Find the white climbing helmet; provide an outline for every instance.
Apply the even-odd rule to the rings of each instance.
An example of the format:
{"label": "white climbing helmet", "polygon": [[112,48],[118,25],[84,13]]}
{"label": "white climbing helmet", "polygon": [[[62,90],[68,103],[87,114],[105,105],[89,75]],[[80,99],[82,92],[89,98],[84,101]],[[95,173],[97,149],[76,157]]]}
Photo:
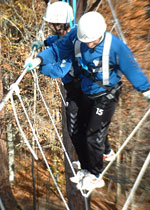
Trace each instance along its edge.
{"label": "white climbing helmet", "polygon": [[77,28],[77,34],[78,38],[81,42],[88,43],[96,40],[100,38],[103,39],[105,31],[107,26],[104,18],[101,14],[95,11],[90,12],[86,13],[79,19],[79,20]]}
{"label": "white climbing helmet", "polygon": [[51,4],[49,2],[48,4],[45,15],[44,15],[43,19],[48,22],[53,23],[60,23],[62,24],[71,23],[69,22],[74,20],[74,19],[72,7],[66,2],[55,2]]}

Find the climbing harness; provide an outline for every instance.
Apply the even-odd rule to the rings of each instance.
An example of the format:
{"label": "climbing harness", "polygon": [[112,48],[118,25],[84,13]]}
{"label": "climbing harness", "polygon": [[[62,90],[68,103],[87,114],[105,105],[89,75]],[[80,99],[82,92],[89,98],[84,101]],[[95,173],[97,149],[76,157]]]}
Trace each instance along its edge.
{"label": "climbing harness", "polygon": [[[75,56],[81,66],[81,74],[82,74],[92,80],[101,87],[107,90],[97,94],[89,95],[88,97],[92,99],[99,97],[103,95],[106,95],[107,98],[111,100],[111,99],[115,99],[115,95],[118,89],[119,90],[122,86],[122,82],[120,81],[115,87],[107,86],[109,83],[109,71],[116,67],[118,68],[118,65],[113,66],[109,66],[109,56],[110,48],[111,44],[112,36],[110,33],[106,33],[105,38],[103,51],[102,58],[102,67],[95,69],[93,69],[89,70],[88,66],[85,65],[82,60],[81,55],[80,46],[81,48],[81,42],[78,40],[75,41],[75,48],[74,46],[75,52]],[[103,74],[103,82],[99,80],[96,80],[94,74],[97,72],[102,72]],[[88,74],[85,73],[88,72]]]}
{"label": "climbing harness", "polygon": [[[84,75],[93,80],[101,86],[107,89],[108,88],[104,86],[109,84],[109,71],[115,66],[110,67],[109,64],[109,54],[111,43],[112,37],[110,33],[106,33],[105,38],[103,51],[102,60],[102,67],[101,67],[97,69],[91,69],[91,71],[88,70],[88,66],[84,65],[83,61],[82,61],[80,49],[81,42],[78,40],[76,40],[75,45],[75,56],[80,64],[83,70],[83,71],[81,70]],[[103,74],[103,83],[99,82],[101,81],[96,81],[94,78],[94,73],[96,73],[97,72],[102,72]],[[89,75],[84,74],[84,70],[88,71]]]}
{"label": "climbing harness", "polygon": [[[110,33],[106,33],[105,38],[103,51],[102,60],[102,67],[101,67],[97,69],[92,69],[92,71],[88,71],[88,69],[89,68],[85,66],[81,58],[81,56],[80,47],[81,43],[78,39],[75,43],[75,56],[79,62],[82,68],[86,70],[89,72],[89,76],[87,76],[93,80],[94,80],[94,73],[98,72],[102,72],[103,74],[103,83],[99,84],[101,86],[105,87],[106,89],[108,88],[104,86],[109,84],[109,71],[115,66],[110,67],[109,64],[109,56],[110,48],[111,44],[112,36]],[[98,81],[97,81],[98,84],[100,82]],[[94,81],[96,82],[96,80]]]}

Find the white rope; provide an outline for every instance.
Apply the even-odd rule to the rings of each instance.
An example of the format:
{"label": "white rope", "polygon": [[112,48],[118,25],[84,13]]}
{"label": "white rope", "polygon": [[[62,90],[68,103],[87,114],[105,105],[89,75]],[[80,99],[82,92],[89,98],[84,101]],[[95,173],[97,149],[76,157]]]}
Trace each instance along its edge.
{"label": "white rope", "polygon": [[[71,169],[74,176],[76,176],[76,173],[72,165],[71,161],[67,152],[64,145],[62,140],[57,129],[54,121],[51,115],[48,107],[43,96],[39,86],[38,77],[36,71],[34,71],[36,79],[37,88],[40,94],[42,100],[46,109],[50,119],[52,123],[58,138],[60,143],[62,147],[64,152],[69,164]],[[80,188],[81,194],[85,197],[86,197],[86,193],[81,189]]]}
{"label": "white rope", "polygon": [[[36,72],[35,70],[34,72],[35,73],[34,77],[36,81],[37,87],[40,94],[42,100],[44,104],[48,114],[50,118],[56,133],[61,145],[63,149],[69,164],[74,176],[76,176],[76,174],[71,162],[71,161],[66,150],[59,134],[54,122],[52,117],[50,113],[47,105],[45,101],[39,86],[38,79]],[[46,39],[45,38],[43,33],[43,29],[45,21],[43,19],[42,25],[39,31],[38,38],[36,39],[40,40],[40,36],[42,36],[42,40]],[[66,103],[62,93],[61,91],[58,83],[56,79],[55,82],[56,80],[56,85],[60,94],[62,100],[65,107],[67,106],[67,103]],[[86,210],[88,210],[88,205],[86,197],[85,198],[85,206]],[[35,51],[35,49],[33,49],[31,56],[33,56],[33,55]],[[84,193],[81,188],[81,190],[80,190],[83,195]],[[33,71],[31,72],[33,73]]]}
{"label": "white rope", "polygon": [[[13,99],[13,97],[11,94],[10,99],[11,97],[11,102],[14,113],[15,118],[20,131],[25,142],[32,154],[35,159],[38,160],[38,158],[36,154],[32,148],[25,135],[25,134],[20,125],[19,119],[18,119],[16,111],[15,106]],[[15,90],[17,87],[16,85]]]}
{"label": "white rope", "polygon": [[[127,144],[131,139],[136,132],[141,126],[142,124],[148,116],[150,113],[150,108],[145,114],[141,120],[139,122],[131,133],[127,138],[118,151],[115,155],[113,160],[110,162],[109,163],[106,167],[101,174],[101,177],[105,176],[104,175],[108,170],[117,157],[121,152]],[[84,196],[89,197],[90,193],[91,195],[92,190],[90,191],[86,194],[83,194]]]}
{"label": "white rope", "polygon": [[[88,201],[86,196],[84,196],[85,206],[86,210],[90,210],[89,209]],[[81,192],[82,194],[82,191]]]}
{"label": "white rope", "polygon": [[[17,94],[18,85],[24,76],[27,70],[27,67],[22,73],[16,82],[11,86],[10,90],[6,96],[2,101],[0,104],[0,111],[2,110],[5,104],[8,100],[10,97],[14,113],[18,126],[27,145],[35,159],[38,159],[35,153],[29,143],[20,125],[15,108],[15,107],[12,95],[13,91],[16,91]],[[65,148],[57,129],[50,113],[47,105],[45,101],[41,91],[38,82],[38,78],[36,74],[36,77],[37,87],[40,94],[41,98],[43,102],[54,127],[56,133],[63,149],[68,161],[74,175],[75,177],[76,175],[76,174],[73,167]],[[139,128],[143,122],[149,114],[150,112],[150,108],[146,113],[142,119],[135,128],[115,155],[115,156],[114,160],[110,162],[104,170],[102,174],[102,177],[110,167],[116,158],[121,152],[132,137]],[[69,208],[62,194],[52,173],[45,156],[39,142],[34,129],[31,124],[30,126],[32,130],[34,137],[35,138],[42,155],[49,171],[60,195],[67,209],[69,210]],[[115,25],[118,31],[118,32],[121,36],[121,37],[125,44],[126,43],[122,32],[120,27],[110,0],[108,0],[108,3],[112,12],[113,17],[115,21]],[[87,209],[88,207],[87,200],[86,198],[90,195],[91,191],[90,191],[87,193],[83,192],[85,191],[80,190],[82,195],[85,197],[85,205]],[[41,34],[42,28],[39,32],[39,40],[43,32]],[[20,102],[23,103],[21,98],[20,95],[18,95]],[[31,57],[33,57],[34,51],[32,51]],[[59,87],[60,86],[58,84],[56,80],[57,87]],[[59,90],[62,98],[62,95],[60,89],[60,87]],[[27,118],[30,125],[30,121],[28,117]],[[42,27],[43,29],[44,24],[43,22]],[[27,115],[27,112],[25,112],[25,115]],[[63,99],[64,104],[65,106],[65,102]],[[25,108],[23,104],[23,109]],[[101,1],[99,5],[100,5],[102,1]]]}
{"label": "white rope", "polygon": [[102,3],[102,0],[101,0],[98,5],[95,11],[97,11]]}
{"label": "white rope", "polygon": [[142,178],[150,162],[150,151],[146,159],[140,172],[135,182],[129,195],[128,198],[125,203],[122,209],[123,210],[127,210],[128,207],[132,199],[132,197],[133,197],[136,190],[141,181]]}
{"label": "white rope", "polygon": [[[48,107],[45,101],[39,86],[38,79],[36,71],[34,72],[36,76],[36,78],[37,88],[40,94],[42,100],[46,109],[50,119],[52,123],[58,138],[65,154],[69,164],[74,176],[76,176],[76,173],[73,167],[70,159],[63,143],[57,129],[53,119],[51,115]],[[80,188],[81,194],[85,197],[86,197],[86,193],[81,189]]]}
{"label": "white rope", "polygon": [[122,40],[123,40],[124,43],[126,43],[125,39],[123,34],[119,23],[114,10],[112,5],[111,0],[107,0],[108,3],[112,13],[114,20],[116,24],[117,29],[120,35]]}
{"label": "white rope", "polygon": [[115,22],[110,31],[111,32],[111,34],[114,29],[116,24]]}
{"label": "white rope", "polygon": [[[115,22],[114,26],[115,26],[116,31],[121,39],[122,39],[124,43],[126,43],[125,38],[122,32],[120,25],[116,16],[115,11],[113,8],[113,6],[111,2],[111,0],[107,0],[108,3],[113,16]],[[97,11],[102,3],[102,0],[101,0],[98,5],[95,11]]]}
{"label": "white rope", "polygon": [[[15,91],[19,98],[25,112],[25,115],[28,116],[24,106],[22,102],[22,100],[19,94],[19,89],[18,84],[20,83],[24,76],[27,70],[27,68],[26,68],[15,83],[12,86],[11,84],[10,90],[4,99],[3,99],[1,104],[0,105],[0,111],[2,110],[5,104],[8,100],[10,98],[15,117],[17,124],[25,142],[35,159],[38,160],[38,158],[34,151],[33,150],[26,137],[25,134],[22,129],[20,125],[19,119],[18,119],[14,103],[12,95],[13,91]],[[44,159],[50,173],[58,191],[67,209],[68,210],[69,210],[69,208],[61,192],[53,175],[47,161],[40,145],[36,135],[35,136],[35,131],[32,126],[31,124],[30,126],[31,128],[34,136],[38,145],[42,155]],[[75,172],[72,166],[72,170],[75,176]],[[30,121],[28,117],[27,116],[28,122]],[[52,117],[51,118],[52,120]],[[70,162],[71,164],[71,161]]]}
{"label": "white rope", "polygon": [[38,33],[37,40],[40,40],[40,38],[43,40],[45,40],[45,37],[43,31],[44,26],[45,22],[43,18],[42,24]]}
{"label": "white rope", "polygon": [[27,71],[28,67],[24,69],[24,70],[17,80],[14,84],[14,85],[11,86],[9,91],[7,95],[5,97],[0,104],[0,112],[2,110],[5,104],[10,98],[14,90],[19,84],[23,78]]}
{"label": "white rope", "polygon": [[[27,112],[21,97],[20,94],[19,88],[17,85],[14,89],[14,90],[16,93],[20,101],[24,112],[31,129],[34,137],[39,148],[44,160],[50,174],[53,180],[60,195],[67,209],[69,210],[69,208],[66,202],[58,185],[54,177],[47,160],[45,156],[43,151],[36,134],[34,129],[30,120]],[[20,122],[19,122],[15,108],[14,101],[13,103],[13,98],[11,95],[11,101],[14,113],[17,123],[18,126],[25,141],[31,152],[36,160],[38,160],[37,156],[36,155],[32,149],[26,138],[26,137],[20,125]]]}
{"label": "white rope", "polygon": [[61,91],[58,83],[56,79],[55,82],[56,80],[56,85],[57,87],[62,100],[65,107],[67,106],[67,103],[66,103],[62,93]]}
{"label": "white rope", "polygon": [[[20,95],[20,91],[18,85],[21,81],[27,71],[28,67],[26,68],[25,68],[23,72],[15,83],[12,85],[11,86],[10,90],[6,96],[2,101],[0,104],[0,111],[2,110],[5,104],[8,100],[10,97],[12,106],[16,120],[18,126],[25,142],[35,159],[38,160],[38,158],[28,141],[21,127],[17,114],[15,107],[15,106],[12,95],[13,91],[15,91],[20,101],[27,119],[33,134],[37,144],[39,148],[44,160],[50,174],[59,193],[64,203],[67,210],[70,210],[68,205],[55,179],[45,156],[41,146],[35,133],[35,131],[32,125],[26,110],[23,102]],[[50,112],[49,112],[41,92],[38,85],[37,86],[44,104],[46,106],[46,110],[47,110],[54,127],[59,139],[60,140],[62,140],[61,139],[58,132],[51,115],[50,116]],[[70,160],[68,155],[62,142],[63,141],[60,141],[65,153],[74,175],[75,176],[76,174]],[[45,40],[44,35],[42,30],[44,26],[44,20],[38,35],[38,40],[39,40],[41,36],[43,40],[44,38]],[[32,58],[34,56],[35,50],[36,49],[33,49],[30,56],[28,57]]]}
{"label": "white rope", "polygon": [[2,202],[2,199],[0,197],[0,206],[1,210],[5,210],[5,208]]}
{"label": "white rope", "polygon": [[[35,76],[36,80],[37,88],[40,94],[42,100],[46,109],[50,119],[52,123],[58,138],[60,143],[62,147],[64,152],[69,164],[71,169],[74,176],[76,176],[76,173],[72,165],[71,161],[67,152],[64,145],[62,140],[57,129],[54,121],[51,115],[48,107],[46,103],[42,93],[39,85],[38,78],[36,71],[34,71]],[[86,193],[81,189],[80,188],[81,194],[85,197],[86,197]]]}
{"label": "white rope", "polygon": [[58,131],[57,129],[54,121],[47,105],[41,91],[39,86],[38,79],[36,71],[34,71],[36,78],[36,80],[37,88],[40,94],[42,100],[46,109],[50,119],[52,123],[58,138],[65,154],[69,164],[72,170],[74,176],[76,175],[75,171],[73,167],[70,159],[63,143],[60,136]]}

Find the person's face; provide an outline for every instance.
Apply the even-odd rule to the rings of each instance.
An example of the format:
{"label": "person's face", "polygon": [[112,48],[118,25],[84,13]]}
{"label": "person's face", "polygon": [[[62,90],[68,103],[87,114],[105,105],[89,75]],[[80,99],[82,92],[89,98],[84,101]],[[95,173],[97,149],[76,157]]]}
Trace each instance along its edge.
{"label": "person's face", "polygon": [[61,36],[64,36],[67,32],[68,31],[64,30],[62,24],[57,23],[59,24],[51,24],[50,22],[49,26],[53,33],[58,34]]}
{"label": "person's face", "polygon": [[86,43],[89,48],[94,48],[95,47],[100,43],[101,39],[102,38],[100,38],[96,40],[88,43]]}

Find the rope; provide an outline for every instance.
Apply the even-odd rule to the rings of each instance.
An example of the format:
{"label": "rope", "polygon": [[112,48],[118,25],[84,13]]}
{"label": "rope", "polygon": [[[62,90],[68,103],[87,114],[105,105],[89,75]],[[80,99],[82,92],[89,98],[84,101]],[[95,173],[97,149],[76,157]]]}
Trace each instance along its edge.
{"label": "rope", "polygon": [[[145,120],[148,116],[150,113],[150,109],[148,109],[148,110],[143,117],[139,122],[132,132],[131,133],[122,145],[116,154],[115,154],[114,158],[115,159],[110,162],[109,163],[103,171],[101,175],[102,178],[104,175],[108,170],[112,164],[115,160],[116,158],[121,152],[127,144],[131,139],[136,132],[140,127]],[[89,197],[90,193],[91,195],[92,190],[90,191],[86,194],[84,194],[84,196]]]}
{"label": "rope", "polygon": [[85,206],[86,210],[89,210],[88,203],[88,201],[86,197],[84,195]]}
{"label": "rope", "polygon": [[135,184],[134,184],[130,193],[122,209],[123,210],[127,210],[132,198],[133,198],[135,192],[144,174],[150,162],[150,151],[146,159],[140,172],[136,180]]}
{"label": "rope", "polygon": [[[67,210],[70,210],[67,203],[64,198],[62,193],[55,179],[45,156],[41,146],[39,142],[34,129],[32,125],[26,110],[23,102],[20,95],[20,91],[18,86],[27,71],[27,68],[25,68],[23,72],[18,79],[12,86],[11,84],[10,90],[6,96],[2,101],[0,104],[0,111],[2,110],[5,104],[8,100],[10,97],[12,106],[16,121],[21,133],[26,144],[31,152],[31,153],[36,160],[38,160],[38,158],[36,154],[29,143],[21,127],[17,114],[14,103],[12,93],[13,95],[13,91],[15,91],[20,101],[26,117],[32,131],[34,137],[42,155],[49,172],[59,193],[65,205]],[[37,86],[44,104],[52,122],[59,139],[62,146],[64,150],[66,156],[70,165],[74,175],[75,176],[76,174],[70,160],[68,155],[62,142],[58,132],[51,115],[50,114],[50,113],[43,97],[37,82]],[[44,24],[44,20],[38,35],[38,38],[39,40],[42,35],[42,39],[44,38],[42,28],[43,30]],[[32,58],[34,56],[35,50],[34,48],[33,51],[31,53],[30,58]],[[36,74],[36,81],[38,81],[37,76]]]}
{"label": "rope", "polygon": [[[111,31],[111,33],[113,29],[115,26],[116,31],[120,37],[123,41],[125,44],[126,42],[123,34],[118,20],[116,16],[115,11],[111,2],[111,0],[107,0],[108,3],[110,8],[115,22],[113,27]],[[95,11],[97,11],[101,5],[103,0],[101,0],[98,5]]]}
{"label": "rope", "polygon": [[15,85],[10,86],[10,89],[8,93],[5,97],[0,104],[0,112],[2,110],[5,104],[9,99],[11,96],[16,86],[18,86],[21,81],[26,73],[27,72],[27,68],[24,69],[24,70],[17,80],[14,84]]}
{"label": "rope", "polygon": [[[21,97],[20,94],[19,88],[17,85],[14,89],[20,101],[24,112],[29,124],[32,131],[34,137],[39,148],[46,165],[51,176],[58,191],[67,209],[68,210],[69,210],[69,208],[67,204],[59,187],[52,172],[45,156],[41,146],[38,140],[37,136],[33,127],[30,120],[25,107]],[[24,139],[27,145],[35,159],[38,160],[37,156],[36,155],[32,149],[26,138],[26,137],[20,125],[17,115],[15,108],[15,107],[12,95],[11,96],[11,102],[13,109],[14,113],[17,123],[17,124]]]}
{"label": "rope", "polygon": [[63,149],[67,159],[74,175],[75,176],[76,174],[71,162],[67,152],[62,141],[58,131],[56,127],[55,123],[51,115],[48,107],[45,101],[39,86],[38,79],[36,71],[33,73],[35,73],[36,81],[37,88],[40,94],[41,98],[43,102],[47,112],[52,123],[58,138]]}
{"label": "rope", "polygon": [[38,33],[37,40],[40,40],[41,37],[43,41],[44,39],[45,41],[45,37],[43,31],[43,30],[45,23],[44,19],[43,18],[42,24]]}
{"label": "rope", "polygon": [[11,97],[11,102],[14,113],[15,118],[20,131],[25,142],[32,154],[35,159],[38,160],[38,158],[36,154],[29,143],[25,135],[25,134],[20,125],[19,119],[18,119],[16,111],[15,106],[12,95],[11,95],[10,99]]}
{"label": "rope", "polygon": [[[42,100],[46,109],[50,119],[52,123],[58,138],[63,149],[69,164],[74,176],[76,176],[76,174],[71,162],[71,161],[66,150],[59,134],[53,119],[51,115],[47,105],[45,101],[39,86],[38,79],[36,71],[34,71],[36,84]],[[20,95],[19,92],[20,91],[16,91],[17,94],[22,106],[24,111],[29,124],[35,139],[40,150],[45,162],[52,177],[59,193],[60,193],[60,194],[62,198],[62,194],[61,192],[53,175],[47,161],[42,149],[42,148],[35,133],[35,131],[31,123],[26,110]],[[80,192],[84,195],[84,193],[81,188]],[[18,127],[21,128],[20,124],[19,123],[18,121]],[[16,118],[17,120],[17,117]],[[64,202],[64,199],[63,200]]]}
{"label": "rope", "polygon": [[116,24],[115,22],[110,31],[111,32],[111,34],[114,29]]}
{"label": "rope", "polygon": [[107,0],[108,3],[112,13],[115,23],[116,23],[116,27],[120,35],[122,40],[123,40],[124,43],[126,43],[125,39],[120,26],[119,22],[117,18],[114,10],[112,5],[111,0]]}
{"label": "rope", "polygon": [[[35,159],[38,160],[38,158],[37,156],[33,150],[26,137],[20,125],[19,119],[18,119],[14,103],[12,95],[13,91],[15,91],[18,96],[21,103],[26,116],[29,123],[34,136],[38,146],[40,150],[45,162],[47,167],[59,193],[67,209],[68,210],[69,210],[69,208],[65,200],[55,179],[49,166],[45,156],[43,152],[42,147],[41,147],[37,137],[30,121],[27,113],[22,100],[19,94],[19,88],[18,86],[21,81],[26,73],[27,72],[27,68],[26,67],[16,82],[12,85],[11,84],[10,90],[6,96],[2,101],[0,104],[0,111],[2,110],[5,104],[8,100],[10,98],[15,117],[17,124],[25,142],[32,154]],[[30,56],[32,58],[35,52],[35,50],[33,50]],[[71,166],[74,176],[76,175],[74,170]],[[65,152],[67,159],[69,159],[68,154],[67,155],[66,151]],[[69,160],[69,164],[71,164],[71,161]],[[63,145],[62,146],[64,150],[65,150],[65,149]],[[56,129],[57,131],[56,127],[55,125],[55,131]],[[39,89],[40,93],[42,92]],[[58,130],[57,133],[59,136],[58,132]],[[42,98],[43,100],[43,95]],[[52,121],[52,116],[51,119]],[[54,126],[54,121],[53,124]],[[60,135],[59,138],[60,140]]]}
{"label": "rope", "polygon": [[[34,73],[35,75],[37,88],[40,94],[42,100],[49,116],[54,128],[60,143],[63,149],[69,164],[74,176],[76,176],[76,174],[71,162],[71,161],[66,150],[59,134],[54,122],[52,117],[50,113],[47,105],[45,101],[39,86],[38,79],[38,78],[35,70]],[[66,104],[62,94],[59,86],[57,81],[56,79],[56,84],[60,94],[63,102],[66,107],[68,105]],[[42,31],[42,30],[44,26],[44,21],[43,21],[40,31]],[[85,201],[86,210],[88,210],[87,203],[87,201]],[[82,189],[80,190],[82,194],[84,194],[82,190]],[[31,55],[32,57],[34,53],[34,50]],[[39,35],[40,37],[40,32]]]}
{"label": "rope", "polygon": [[67,107],[67,103],[66,103],[62,93],[61,91],[58,83],[56,79],[55,82],[56,80],[56,85],[57,87],[62,100],[65,107]]}
{"label": "rope", "polygon": [[101,0],[98,5],[95,11],[97,11],[102,3],[103,0]]}
{"label": "rope", "polygon": [[77,5],[76,0],[73,0],[73,8],[74,20],[74,26],[76,23],[75,21],[76,17],[76,9]]}
{"label": "rope", "polygon": [[[38,158],[36,154],[33,150],[26,137],[20,125],[19,119],[18,119],[14,103],[12,93],[13,95],[13,91],[15,91],[20,101],[27,119],[32,131],[34,137],[40,150],[45,162],[51,176],[62,199],[67,209],[68,210],[69,210],[69,208],[64,198],[56,181],[50,168],[43,151],[41,146],[35,133],[35,131],[31,123],[25,108],[23,102],[19,93],[19,88],[18,86],[24,76],[25,76],[27,69],[24,69],[24,70],[20,76],[17,80],[10,88],[10,90],[6,96],[2,101],[0,104],[0,111],[2,110],[5,104],[8,100],[10,98],[17,124],[23,137],[25,142],[30,150],[35,159],[38,160]],[[56,127],[43,96],[39,86],[38,79],[38,78],[35,70],[34,73],[36,77],[36,84],[42,100],[47,111],[56,133],[63,149],[70,166],[74,175],[75,176],[77,175],[76,174],[73,167],[63,143]],[[105,176],[104,175],[110,167],[116,158],[121,152],[142,124],[149,114],[150,113],[150,109],[149,109],[144,116],[140,121],[135,128],[128,137],[115,155],[115,156],[114,160],[109,163],[104,170],[101,175],[101,176]],[[131,194],[128,198],[125,205],[128,205],[131,199],[131,197],[135,191],[143,175],[150,160],[150,154],[149,154],[139,175],[131,192]],[[112,4],[110,0],[107,1],[109,5],[115,21],[115,25],[112,27],[116,26],[118,32],[121,36],[122,40],[126,43],[117,18],[116,17]],[[92,191],[90,191],[87,193],[81,190],[80,190],[85,199],[85,206],[87,210],[88,208],[87,197],[89,196]],[[44,38],[42,28],[43,30],[44,24],[44,20],[41,27],[41,28],[39,32],[38,37],[40,40],[40,37]],[[31,54],[31,57],[33,57],[35,51],[33,50]],[[59,91],[62,98],[62,95],[59,87]],[[59,86],[56,80],[56,84],[58,88]],[[99,7],[102,2],[103,1],[101,1],[98,6]],[[64,100],[63,98],[64,105],[66,105]]]}
{"label": "rope", "polygon": [[4,206],[2,202],[2,199],[0,197],[0,204],[1,210],[5,210]]}

